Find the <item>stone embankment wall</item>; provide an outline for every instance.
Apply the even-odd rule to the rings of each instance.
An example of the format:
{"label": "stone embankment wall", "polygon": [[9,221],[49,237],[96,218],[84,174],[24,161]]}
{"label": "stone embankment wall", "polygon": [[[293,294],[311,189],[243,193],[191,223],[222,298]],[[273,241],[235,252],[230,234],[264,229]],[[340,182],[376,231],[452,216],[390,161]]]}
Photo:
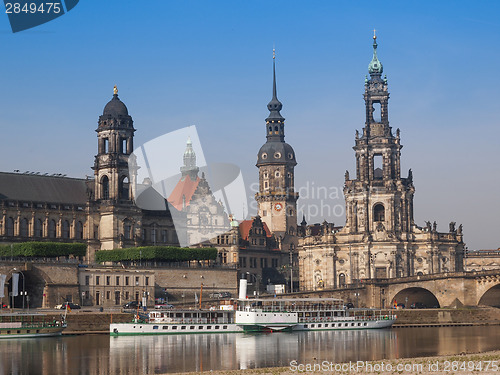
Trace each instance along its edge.
{"label": "stone embankment wall", "polygon": [[394,310],[394,312],[397,316],[396,326],[401,326],[438,325],[472,324],[500,324],[500,309],[489,307],[485,307],[483,308],[453,309],[424,309],[414,310],[410,309]]}
{"label": "stone embankment wall", "polygon": [[201,284],[203,284],[203,301],[213,292],[231,292],[233,297],[237,297],[237,288],[238,282],[236,269],[206,268],[199,268],[171,269],[155,269],[155,280],[157,288],[155,292],[156,296],[162,296],[162,290],[166,290],[169,298],[169,302],[183,302],[187,303],[195,300],[195,294],[200,298]]}

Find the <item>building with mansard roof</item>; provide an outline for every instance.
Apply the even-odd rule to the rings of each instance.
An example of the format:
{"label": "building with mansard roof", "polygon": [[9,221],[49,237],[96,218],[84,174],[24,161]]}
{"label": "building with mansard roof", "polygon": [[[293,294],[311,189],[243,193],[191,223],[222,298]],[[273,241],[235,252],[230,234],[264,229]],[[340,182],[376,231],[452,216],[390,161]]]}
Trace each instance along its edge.
{"label": "building with mansard roof", "polygon": [[413,198],[415,190],[411,168],[405,178],[401,174],[400,158],[401,154],[400,130],[393,131],[389,124],[388,107],[389,97],[387,77],[382,78],[383,67],[377,56],[377,41],[374,35],[373,48],[373,58],[368,67],[370,77],[365,79],[364,97],[366,112],[366,119],[362,134],[356,133],[354,150],[357,168],[353,179],[346,170],[344,190],[346,206],[346,225],[340,228],[326,222],[319,227],[306,226],[305,220],[300,227],[299,250],[300,286],[301,290],[314,290],[339,287],[368,279],[380,279],[458,271],[463,271],[464,244],[461,224],[450,223],[448,232],[438,232],[436,223],[427,222],[422,228],[414,222]]}

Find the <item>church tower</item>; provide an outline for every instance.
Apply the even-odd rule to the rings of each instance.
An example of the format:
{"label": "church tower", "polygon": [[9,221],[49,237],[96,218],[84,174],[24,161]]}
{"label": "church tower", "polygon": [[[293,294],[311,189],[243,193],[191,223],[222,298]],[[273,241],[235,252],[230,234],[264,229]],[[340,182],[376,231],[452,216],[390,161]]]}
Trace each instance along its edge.
{"label": "church tower", "polygon": [[[413,196],[415,191],[411,169],[407,178],[401,178],[401,149],[399,128],[394,135],[389,123],[388,107],[389,99],[389,93],[387,89],[387,76],[382,79],[383,67],[377,56],[377,37],[373,35],[373,57],[368,67],[370,78],[365,78],[365,90],[364,97],[366,109],[366,119],[362,136],[356,130],[356,143],[353,148],[356,154],[356,179],[350,179],[346,170],[344,192],[346,203],[346,225],[343,231],[350,234],[367,244],[374,242],[386,242],[398,240],[410,240],[413,229]],[[402,275],[403,264],[396,264],[396,274]],[[368,245],[367,261],[371,257]],[[366,273],[370,274],[373,267],[369,267]]]}
{"label": "church tower", "polygon": [[295,249],[296,245],[297,220],[296,203],[299,194],[294,191],[294,168],[297,164],[293,148],[284,141],[285,136],[284,127],[285,120],[280,113],[283,104],[277,98],[275,59],[275,55],[273,50],[273,83],[272,98],[267,106],[270,113],[266,121],[266,142],[260,149],[258,153],[258,160],[256,165],[259,170],[259,192],[255,194],[258,205],[258,213],[261,219],[269,229],[280,241],[280,248],[284,251],[289,251]]}
{"label": "church tower", "polygon": [[95,178],[95,196],[96,200],[107,201],[133,201],[131,190],[129,188],[129,167],[128,163],[129,157],[133,150],[133,136],[135,131],[132,118],[128,113],[127,107],[118,97],[118,91],[115,85],[113,98],[106,105],[103,112],[98,121],[98,153],[95,157],[94,167],[93,167]]}
{"label": "church tower", "polygon": [[399,129],[393,134],[392,129],[389,125],[388,112],[388,104],[389,96],[387,78],[382,79],[383,67],[377,56],[377,42],[374,34],[373,41],[373,58],[368,67],[370,79],[365,78],[365,90],[364,97],[366,109],[366,119],[363,133],[360,137],[357,131],[354,149],[356,156],[356,179],[350,180],[347,171],[344,191],[346,202],[347,217],[346,228],[351,234],[362,234],[365,240],[385,240],[389,238],[407,239],[413,222],[413,200],[414,190],[411,169],[407,178],[401,178],[400,163],[401,146]]}
{"label": "church tower", "polygon": [[135,176],[129,176],[129,159],[133,149],[133,136],[135,131],[132,118],[128,113],[127,107],[118,97],[118,91],[115,85],[113,98],[106,105],[98,121],[97,135],[98,139],[98,152],[95,158],[93,169],[95,178],[94,199],[99,206],[99,218],[88,224],[93,225],[94,238],[99,239],[101,249],[113,249],[125,246],[124,241],[131,245],[135,245],[136,234],[134,228],[139,231],[141,226],[140,211],[135,205],[132,187],[135,182]]}

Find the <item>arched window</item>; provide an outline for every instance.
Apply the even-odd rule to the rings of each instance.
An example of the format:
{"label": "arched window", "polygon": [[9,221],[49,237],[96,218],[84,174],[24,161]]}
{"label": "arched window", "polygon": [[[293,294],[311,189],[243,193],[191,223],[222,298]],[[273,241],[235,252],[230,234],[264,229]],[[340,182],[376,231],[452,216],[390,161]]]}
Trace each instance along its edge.
{"label": "arched window", "polygon": [[124,238],[128,240],[132,238],[131,233],[131,225],[130,221],[126,220],[125,220],[123,225],[124,231]]}
{"label": "arched window", "polygon": [[67,239],[70,237],[70,225],[68,220],[64,220],[62,224],[62,238]]}
{"label": "arched window", "polygon": [[339,287],[342,287],[346,285],[346,277],[344,273],[340,273],[342,274],[339,274]]}
{"label": "arched window", "polygon": [[101,198],[104,200],[108,200],[109,198],[109,180],[107,176],[104,176],[101,181],[101,188],[102,193]]}
{"label": "arched window", "polygon": [[8,217],[6,223],[6,235],[9,236],[13,236],[14,234],[14,221],[12,217]]}
{"label": "arched window", "polygon": [[381,222],[385,221],[385,209],[383,205],[382,204],[378,204],[374,206],[374,221],[377,222]]}
{"label": "arched window", "polygon": [[129,199],[129,180],[127,176],[126,176],[122,178],[120,184],[120,198],[123,199]]}
{"label": "arched window", "polygon": [[28,221],[26,218],[22,218],[20,224],[20,236],[23,237],[28,237]]}
{"label": "arched window", "polygon": [[34,236],[37,237],[42,237],[43,235],[43,224],[41,219],[36,219],[35,221]]}
{"label": "arched window", "polygon": [[75,234],[75,238],[78,239],[83,239],[83,225],[81,221],[79,221],[76,223]]}
{"label": "arched window", "polygon": [[56,236],[56,223],[53,219],[49,221],[48,236],[51,238],[55,238]]}

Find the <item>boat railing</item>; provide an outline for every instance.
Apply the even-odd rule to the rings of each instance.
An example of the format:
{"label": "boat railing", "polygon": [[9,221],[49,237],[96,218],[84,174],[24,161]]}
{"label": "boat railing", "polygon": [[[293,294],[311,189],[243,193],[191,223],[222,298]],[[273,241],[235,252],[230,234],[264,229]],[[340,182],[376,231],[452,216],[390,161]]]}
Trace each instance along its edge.
{"label": "boat railing", "polygon": [[180,324],[230,324],[234,323],[234,318],[172,318],[168,319],[162,318],[153,318],[149,320],[152,323],[157,323]]}

